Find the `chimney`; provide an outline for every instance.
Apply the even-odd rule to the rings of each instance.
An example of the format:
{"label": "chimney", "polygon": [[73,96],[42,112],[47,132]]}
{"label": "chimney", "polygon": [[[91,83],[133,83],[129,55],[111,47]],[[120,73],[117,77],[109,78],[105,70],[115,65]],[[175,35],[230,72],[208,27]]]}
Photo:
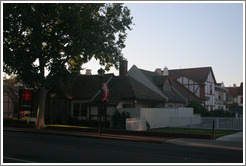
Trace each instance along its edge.
{"label": "chimney", "polygon": [[236,88],[237,87],[236,84],[233,84],[233,88]]}
{"label": "chimney", "polygon": [[128,66],[128,61],[124,60],[123,59],[120,63],[119,72],[119,76],[127,76]]}
{"label": "chimney", "polygon": [[165,66],[163,73],[163,76],[168,76],[169,75],[168,68]]}
{"label": "chimney", "polygon": [[93,75],[91,73],[91,69],[86,69],[86,71],[85,75]]}
{"label": "chimney", "polygon": [[156,70],[154,72],[160,75],[161,75],[161,69],[160,68],[156,68]]}

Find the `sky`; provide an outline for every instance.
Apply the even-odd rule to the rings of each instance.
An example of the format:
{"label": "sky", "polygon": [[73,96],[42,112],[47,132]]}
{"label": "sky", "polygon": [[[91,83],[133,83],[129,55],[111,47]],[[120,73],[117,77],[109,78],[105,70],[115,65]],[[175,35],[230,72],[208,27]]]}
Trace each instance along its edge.
{"label": "sky", "polygon": [[[145,3],[124,3],[130,9],[134,24],[131,31],[128,31],[128,36],[125,43],[126,47],[124,48],[122,53],[128,61],[128,70],[135,64],[138,68],[153,71],[157,68],[163,68],[166,66],[170,69],[179,69],[201,67],[212,67],[217,83],[223,82],[226,86],[240,85],[243,80],[243,72],[244,68],[243,57],[243,3],[162,3]],[[100,67],[98,61],[92,60],[83,66],[83,68],[92,69],[92,74],[97,74],[97,71]],[[107,73],[115,73],[117,76],[120,72],[113,68]],[[83,70],[82,74],[86,73]]]}

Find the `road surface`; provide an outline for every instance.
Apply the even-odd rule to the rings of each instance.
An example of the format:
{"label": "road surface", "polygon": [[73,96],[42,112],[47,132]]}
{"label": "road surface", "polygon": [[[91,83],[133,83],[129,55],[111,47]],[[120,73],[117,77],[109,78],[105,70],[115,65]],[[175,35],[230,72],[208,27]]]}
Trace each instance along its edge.
{"label": "road surface", "polygon": [[118,140],[94,138],[67,136],[52,135],[3,131],[3,163],[25,163],[29,162],[34,163],[243,163],[243,150],[231,150],[211,148],[201,147],[195,147],[178,145],[167,143],[158,144],[156,143],[150,143],[134,142]]}

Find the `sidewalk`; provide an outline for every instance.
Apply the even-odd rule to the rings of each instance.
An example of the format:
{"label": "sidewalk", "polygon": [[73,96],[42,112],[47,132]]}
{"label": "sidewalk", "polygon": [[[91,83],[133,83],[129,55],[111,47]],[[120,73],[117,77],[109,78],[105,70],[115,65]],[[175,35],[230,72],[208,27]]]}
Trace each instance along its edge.
{"label": "sidewalk", "polygon": [[220,141],[228,141],[239,142],[243,142],[243,132],[240,132],[226,136],[221,137],[215,140]]}
{"label": "sidewalk", "polygon": [[215,140],[198,139],[188,138],[172,138],[158,137],[142,136],[126,135],[112,134],[108,134],[102,133],[101,137],[98,133],[92,132],[70,131],[53,130],[49,129],[42,129],[38,130],[33,128],[20,128],[8,127],[4,127],[3,130],[6,131],[14,131],[21,132],[47,134],[65,135],[70,136],[87,137],[96,138],[101,139],[99,138],[108,139],[123,140],[140,142],[151,143],[170,143],[180,145],[199,147],[218,148],[222,149],[239,150],[243,150],[243,132],[241,132],[234,134],[222,137]]}

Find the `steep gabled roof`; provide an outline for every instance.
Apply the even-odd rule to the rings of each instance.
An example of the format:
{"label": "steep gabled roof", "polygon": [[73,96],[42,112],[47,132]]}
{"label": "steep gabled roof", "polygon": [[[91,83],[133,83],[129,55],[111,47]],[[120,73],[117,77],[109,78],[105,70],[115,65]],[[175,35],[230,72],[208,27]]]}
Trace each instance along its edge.
{"label": "steep gabled roof", "polygon": [[[139,81],[139,82],[143,83],[143,80],[146,81],[147,78],[150,83],[151,81],[151,84],[149,84],[153,89],[158,90],[158,94],[162,94],[162,96],[166,96],[165,97],[168,101],[177,102],[181,102],[185,103],[186,102],[184,98],[179,95],[181,94],[177,93],[172,87],[170,91],[164,91],[158,87],[165,85],[164,84],[166,80],[168,80],[169,77],[167,76],[162,76],[156,73],[157,72],[146,71],[148,70],[139,69],[135,66],[133,66],[133,67],[138,69],[139,73],[137,74],[128,74],[131,75],[135,80],[136,76],[139,77],[141,76],[142,77],[142,81],[140,78]],[[142,76],[140,75],[141,73],[142,75]],[[143,78],[144,78],[146,79],[144,80]]]}
{"label": "steep gabled roof", "polygon": [[130,76],[143,85],[152,91],[159,95],[163,98],[167,100],[168,98],[155,84],[152,78],[152,75],[148,75],[151,74],[156,74],[156,73],[145,71],[147,72],[142,71],[144,70],[138,69],[134,64],[128,72],[129,77]]}
{"label": "steep gabled roof", "polygon": [[201,101],[202,100],[188,90],[175,80],[171,80],[171,83],[174,89],[178,92],[182,99],[187,100],[189,102],[196,102],[200,103]]}
{"label": "steep gabled roof", "polygon": [[135,95],[136,99],[143,100],[161,101],[165,101],[167,99],[165,98],[160,95],[156,93],[133,78],[131,77],[129,77],[129,82],[130,80],[131,87]]}

